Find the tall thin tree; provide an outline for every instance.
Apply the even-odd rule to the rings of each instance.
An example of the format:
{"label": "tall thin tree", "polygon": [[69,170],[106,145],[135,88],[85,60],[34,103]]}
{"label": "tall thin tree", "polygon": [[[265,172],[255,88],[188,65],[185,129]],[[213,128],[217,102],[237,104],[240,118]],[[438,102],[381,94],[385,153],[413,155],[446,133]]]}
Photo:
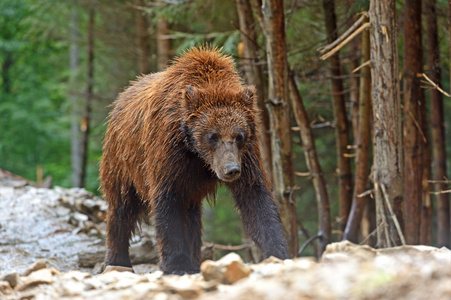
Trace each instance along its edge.
{"label": "tall thin tree", "polygon": [[[370,128],[371,104],[371,99],[370,95],[371,85],[371,75],[370,66],[366,66],[361,69],[360,79],[359,114],[359,119],[358,136],[355,138],[358,146],[357,149],[355,177],[355,183],[353,195],[353,200],[351,209],[343,238],[356,243],[358,239],[358,233],[363,214],[368,198],[360,195],[367,189],[368,176],[369,174],[370,143],[371,127]],[[370,60],[370,44],[369,31],[365,30],[362,35],[362,64]]]}
{"label": "tall thin tree", "polygon": [[[337,162],[339,197],[339,205],[340,229],[344,231],[351,206],[352,198],[352,176],[350,160],[346,155],[349,142],[349,131],[345,104],[345,100],[343,92],[343,83],[341,77],[341,66],[338,53],[329,58],[329,66],[331,74],[333,108],[336,125],[335,130],[337,149]],[[334,0],[323,0],[324,13],[328,42],[331,43],[337,39],[337,30],[335,8],[335,4]]]}
{"label": "tall thin tree", "polygon": [[373,176],[376,202],[378,247],[386,247],[401,244],[401,240],[403,221],[403,178],[402,155],[402,139],[401,106],[399,94],[398,65],[398,56],[396,18],[395,0],[381,0],[379,1],[370,1],[369,17],[372,28],[370,32],[371,58],[371,70],[373,103],[374,149]]}
{"label": "tall thin tree", "polygon": [[93,4],[90,4],[89,7],[88,18],[87,41],[87,83],[85,100],[83,113],[81,127],[82,134],[81,143],[81,152],[82,162],[81,181],[80,186],[84,187],[85,185],[87,169],[88,153],[88,148],[90,128],[91,110],[91,104],[93,97],[94,75],[94,35],[95,13],[95,9]]}
{"label": "tall thin tree", "polygon": [[149,27],[148,17],[144,9],[144,0],[135,0],[135,6],[134,11],[135,15],[136,37],[136,48],[138,63],[138,69],[140,74],[146,74],[150,72],[150,36],[148,31]]}
{"label": "tall thin tree", "polygon": [[294,190],[293,191],[294,180],[291,139],[290,108],[288,96],[288,80],[284,13],[283,0],[263,0],[260,6],[262,19],[262,27],[265,33],[268,69],[268,109],[270,118],[271,136],[272,164],[274,190],[281,203],[281,217],[287,233],[287,237],[290,256],[296,256],[298,249],[298,243],[296,213]]}
{"label": "tall thin tree", "polygon": [[[432,137],[431,141],[433,158],[433,177],[436,182],[434,184],[435,191],[440,192],[447,188],[445,182],[447,175],[446,144],[445,135],[445,126],[443,100],[442,93],[436,89],[431,89],[430,94],[431,99],[430,120]],[[441,71],[437,22],[436,0],[425,0],[427,40],[427,60],[429,68],[429,75],[432,81],[440,85],[442,80]],[[437,223],[437,246],[451,247],[450,224],[450,205],[449,194],[441,193],[435,196],[436,201]]]}
{"label": "tall thin tree", "polygon": [[[158,66],[158,70],[161,71],[165,69],[168,65],[170,58],[171,44],[171,40],[167,38],[169,31],[169,23],[167,19],[164,15],[159,15],[157,21],[157,48]],[[159,1],[162,2],[164,1]]]}
{"label": "tall thin tree", "polygon": [[331,242],[331,228],[330,211],[329,198],[326,184],[322,169],[317,154],[316,147],[307,112],[304,105],[293,74],[289,74],[291,101],[296,121],[300,129],[300,134],[306,163],[313,181],[318,210],[318,223],[320,238],[320,244],[318,256],[321,256],[325,249],[327,244]]}
{"label": "tall thin tree", "polygon": [[243,45],[243,56],[242,61],[244,72],[244,76],[247,83],[255,86],[258,99],[258,106],[261,112],[260,140],[263,164],[269,176],[272,177],[271,150],[271,144],[269,130],[269,117],[267,109],[265,105],[265,100],[263,76],[259,55],[259,47],[257,43],[256,24],[252,12],[252,8],[249,0],[236,0],[239,23]]}
{"label": "tall thin tree", "polygon": [[406,242],[409,244],[417,244],[420,242],[421,210],[423,191],[422,185],[423,175],[423,157],[424,145],[427,141],[427,132],[423,132],[422,119],[421,111],[426,109],[423,92],[421,86],[419,74],[423,73],[422,62],[421,13],[422,9],[421,0],[405,0],[405,7],[404,34],[404,65],[403,102],[404,112],[403,135],[404,165],[404,201],[406,214],[405,225]]}
{"label": "tall thin tree", "polygon": [[69,98],[71,102],[71,156],[72,178],[72,186],[77,187],[81,187],[82,177],[82,161],[80,147],[80,123],[81,113],[79,107],[80,106],[78,94],[76,92],[76,81],[79,70],[80,57],[79,48],[80,37],[79,26],[79,14],[75,6],[71,7],[70,28],[70,42],[69,55],[70,63],[70,93]]}

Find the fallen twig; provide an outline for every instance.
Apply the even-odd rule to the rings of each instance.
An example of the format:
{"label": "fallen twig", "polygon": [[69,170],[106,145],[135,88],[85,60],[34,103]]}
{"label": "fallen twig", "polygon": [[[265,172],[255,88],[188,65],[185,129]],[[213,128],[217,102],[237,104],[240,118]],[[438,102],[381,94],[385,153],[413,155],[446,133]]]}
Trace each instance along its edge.
{"label": "fallen twig", "polygon": [[381,226],[385,225],[386,224],[382,223],[380,224],[364,239],[360,242],[360,245],[362,245],[372,236],[379,230]]}
{"label": "fallen twig", "polygon": [[203,242],[204,246],[208,247],[212,247],[216,249],[230,251],[236,251],[246,249],[251,247],[251,245],[249,244],[235,245],[237,246],[228,245],[224,245],[207,242]]}
{"label": "fallen twig", "polygon": [[403,245],[406,245],[406,242],[404,236],[402,232],[401,227],[395,214],[394,213],[389,200],[386,189],[384,184],[381,184],[381,189],[383,193],[385,201],[396,228],[399,236]]}

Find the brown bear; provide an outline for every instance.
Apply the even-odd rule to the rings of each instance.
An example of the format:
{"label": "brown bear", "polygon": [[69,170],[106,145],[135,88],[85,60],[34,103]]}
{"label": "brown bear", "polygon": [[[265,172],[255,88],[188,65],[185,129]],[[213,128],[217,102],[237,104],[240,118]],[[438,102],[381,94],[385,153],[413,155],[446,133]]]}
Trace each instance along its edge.
{"label": "brown bear", "polygon": [[231,189],[245,229],[252,239],[262,250],[265,257],[273,256],[283,259],[288,258],[287,246],[277,206],[270,189],[270,184],[262,166],[258,140],[258,110],[253,86],[244,86],[237,73],[233,60],[214,47],[198,47],[186,52],[163,72],[142,76],[122,93],[114,103],[104,141],[104,151],[100,168],[101,187],[108,205],[107,221],[107,244],[106,265],[131,267],[129,255],[129,239],[143,217],[153,216],[161,259],[160,265],[165,274],[179,274],[199,272],[202,227],[201,220],[202,199],[214,195],[218,184],[224,184]]}

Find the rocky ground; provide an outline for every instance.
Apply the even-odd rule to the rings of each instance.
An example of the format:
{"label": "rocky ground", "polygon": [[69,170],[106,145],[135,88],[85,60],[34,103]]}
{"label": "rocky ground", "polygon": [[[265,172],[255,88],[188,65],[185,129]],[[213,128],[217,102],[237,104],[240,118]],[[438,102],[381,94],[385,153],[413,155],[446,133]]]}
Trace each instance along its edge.
{"label": "rocky ground", "polygon": [[440,249],[423,246],[409,246],[378,250],[345,242],[330,244],[319,263],[312,258],[301,258],[283,261],[271,258],[259,264],[245,264],[237,254],[232,253],[216,261],[206,260],[202,265],[200,274],[180,276],[165,276],[158,270],[152,230],[147,224],[140,235],[134,238],[131,250],[135,273],[111,271],[102,274],[102,262],[105,250],[104,243],[105,226],[104,222],[105,205],[102,200],[81,189],[49,189],[32,187],[27,181],[9,176],[0,170],[0,299],[209,299],[422,299],[451,299],[451,250],[444,248]]}

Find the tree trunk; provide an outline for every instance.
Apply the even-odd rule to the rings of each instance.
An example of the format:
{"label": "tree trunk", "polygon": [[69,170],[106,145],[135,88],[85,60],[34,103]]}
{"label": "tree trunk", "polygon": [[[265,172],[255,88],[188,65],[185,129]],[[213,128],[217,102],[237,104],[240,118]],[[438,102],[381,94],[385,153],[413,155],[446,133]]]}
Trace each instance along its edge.
{"label": "tree trunk", "polygon": [[294,186],[291,138],[290,109],[288,97],[288,80],[284,17],[283,0],[264,0],[262,7],[266,40],[269,85],[268,96],[268,107],[270,119],[273,180],[275,192],[281,203],[281,217],[287,233],[288,246],[291,257],[296,257],[298,249],[298,242],[295,200],[293,187]]}
{"label": "tree trunk", "polygon": [[78,73],[79,65],[79,49],[78,45],[80,37],[79,30],[79,16],[77,10],[73,9],[71,13],[70,40],[70,69],[71,79],[70,77],[71,91],[69,96],[71,103],[71,155],[72,177],[72,186],[77,187],[81,187],[82,179],[82,162],[80,144],[80,112],[79,105],[80,107],[79,98],[76,92],[76,77]]}
{"label": "tree trunk", "polygon": [[161,71],[165,69],[168,65],[170,58],[171,44],[171,40],[166,37],[169,33],[169,23],[165,16],[159,15],[157,22],[157,46],[158,66],[158,70]]}
{"label": "tree trunk", "polygon": [[[350,90],[349,97],[351,108],[351,116],[353,139],[353,144],[356,145],[359,133],[359,108],[360,78],[356,76],[349,78],[349,88]],[[350,72],[358,67],[359,67],[359,50],[360,40],[355,38],[349,42],[349,50],[350,62],[349,60]],[[347,23],[348,27],[352,26],[358,18],[358,14],[353,14],[349,19]],[[351,0],[346,0],[346,9],[350,12],[355,1]]]}
{"label": "tree trunk", "polygon": [[[442,181],[447,179],[445,127],[443,100],[442,94],[436,89],[430,89],[431,100],[430,119],[432,130],[433,169],[434,171],[433,177],[435,181],[441,181],[442,183],[434,183],[434,190],[438,192],[446,189],[446,184]],[[432,81],[441,86],[442,77],[441,73],[437,23],[436,0],[426,0],[426,4],[427,44],[427,57],[429,68],[429,76]],[[437,247],[451,247],[450,234],[450,211],[449,194],[439,194],[435,196],[436,201],[437,221]]]}
{"label": "tree trunk", "polygon": [[[367,196],[359,196],[367,190],[368,177],[369,173],[370,144],[371,126],[370,128],[371,104],[371,73],[369,65],[361,68],[360,82],[359,122],[358,135],[356,139],[358,147],[356,161],[355,182],[352,205],[343,238],[355,243],[357,243],[359,229],[366,203],[369,200]],[[365,30],[362,34],[362,64],[370,59],[370,46],[369,31]]]}
{"label": "tree trunk", "polygon": [[373,97],[374,151],[373,176],[376,202],[378,247],[387,247],[401,244],[401,240],[393,217],[391,216],[384,198],[385,194],[402,230],[403,223],[403,192],[401,116],[401,107],[399,95],[398,66],[398,56],[395,0],[381,0],[379,1],[370,1],[369,17],[372,28],[370,32],[372,93]]}
{"label": "tree trunk", "polygon": [[265,99],[263,78],[258,51],[257,36],[255,28],[255,24],[251,6],[249,0],[236,0],[241,33],[241,37],[243,44],[243,53],[242,62],[244,70],[244,77],[247,83],[256,86],[256,94],[258,101],[258,106],[261,112],[260,137],[260,146],[265,169],[269,177],[272,176],[271,153],[271,143],[269,131],[269,117],[268,112],[265,106]]}
{"label": "tree trunk", "polygon": [[80,186],[83,187],[85,186],[86,175],[88,156],[88,146],[90,127],[90,122],[91,104],[93,96],[94,72],[94,32],[95,10],[92,4],[89,8],[88,27],[88,33],[87,54],[88,58],[87,65],[87,81],[86,96],[84,106],[83,116],[81,126],[82,137],[81,142],[81,154],[82,162],[81,179]]}
{"label": "tree trunk", "polygon": [[426,109],[423,94],[419,77],[416,75],[422,73],[422,51],[421,28],[421,0],[405,0],[404,38],[404,125],[403,129],[404,147],[404,173],[405,177],[404,186],[404,202],[406,214],[405,225],[406,242],[409,244],[419,244],[421,221],[422,190],[423,166],[423,151],[427,132],[422,132],[422,121],[421,110]]}
{"label": "tree trunk", "polygon": [[[329,64],[332,80],[333,106],[334,112],[334,116],[336,123],[335,131],[337,147],[338,167],[339,205],[340,229],[344,231],[351,205],[352,197],[352,181],[351,166],[349,158],[345,156],[349,142],[349,135],[348,124],[345,105],[345,99],[343,93],[343,83],[341,77],[341,68],[338,53],[329,58]],[[336,18],[334,0],[323,0],[324,13],[327,33],[328,37],[328,42],[331,43],[337,39]]]}
{"label": "tree trunk", "polygon": [[148,18],[146,12],[141,9],[144,7],[144,0],[135,0],[135,15],[136,37],[136,42],[139,74],[147,74],[151,72],[150,65],[150,42],[148,30],[149,26]]}
{"label": "tree trunk", "polygon": [[300,132],[306,163],[313,181],[317,203],[319,224],[319,234],[321,235],[320,246],[318,255],[320,258],[326,247],[331,241],[331,226],[329,200],[326,184],[321,167],[319,163],[318,157],[314,140],[310,125],[309,119],[295,81],[293,74],[290,74],[290,90],[292,105],[296,122],[300,128]]}

